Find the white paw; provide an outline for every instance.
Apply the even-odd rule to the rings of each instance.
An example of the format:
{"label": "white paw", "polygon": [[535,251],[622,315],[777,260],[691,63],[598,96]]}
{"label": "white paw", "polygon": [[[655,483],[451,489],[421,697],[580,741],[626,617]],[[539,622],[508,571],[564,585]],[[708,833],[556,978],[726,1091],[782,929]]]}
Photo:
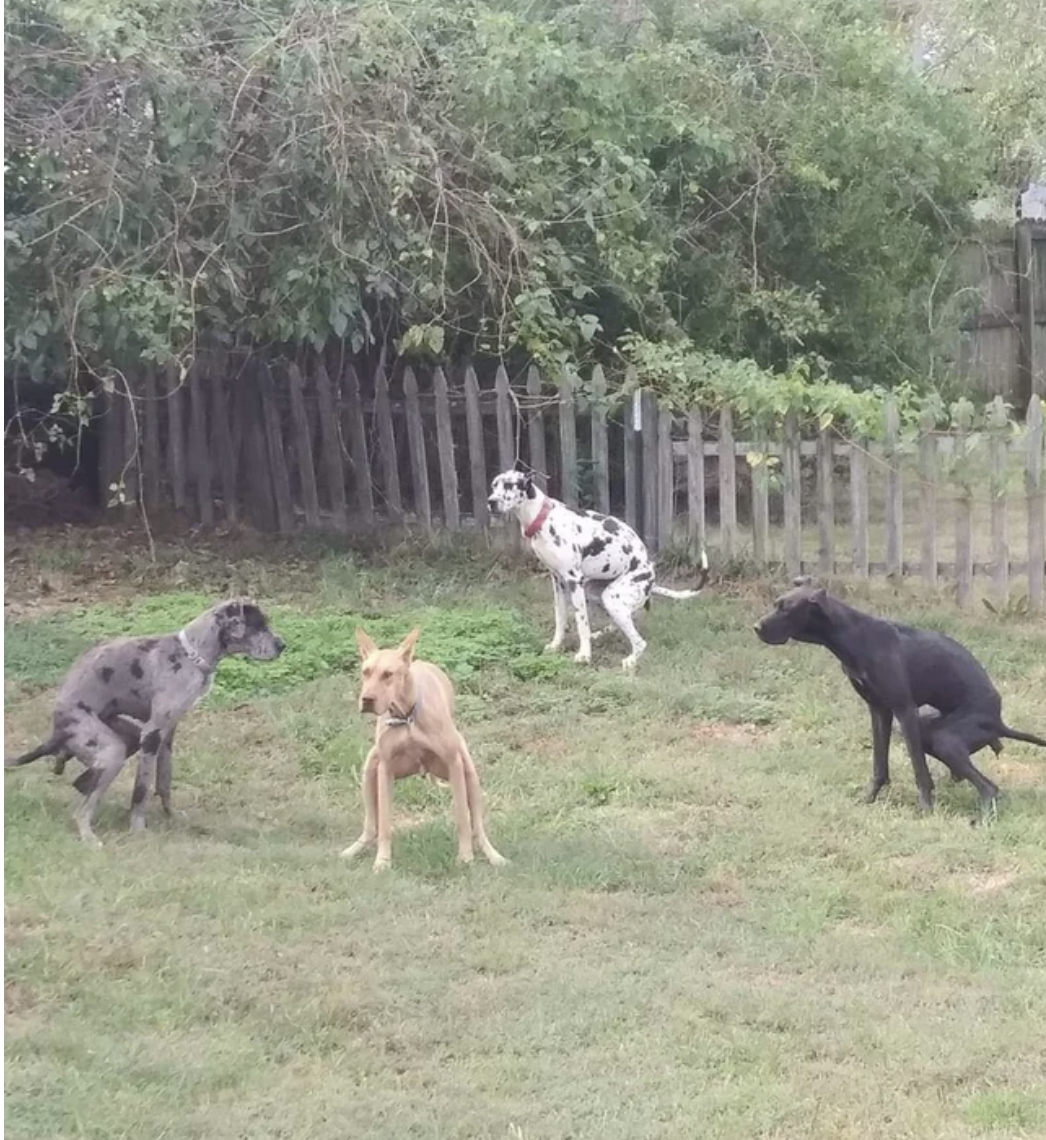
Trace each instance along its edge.
{"label": "white paw", "polygon": [[635,670],[638,660],[638,656],[634,654],[631,654],[622,660],[621,666],[624,671],[629,673]]}
{"label": "white paw", "polygon": [[498,852],[492,849],[486,856],[490,864],[494,866],[503,866],[507,864],[508,860]]}
{"label": "white paw", "polygon": [[562,647],[562,641],[556,641],[554,640],[545,645],[543,652],[551,654],[552,653],[556,653],[560,651]]}
{"label": "white paw", "polygon": [[591,661],[591,650],[579,650],[574,656],[574,662],[581,664],[589,664]]}
{"label": "white paw", "polygon": [[390,859],[377,858],[373,866],[373,872],[377,874],[385,872],[389,870],[391,863]]}

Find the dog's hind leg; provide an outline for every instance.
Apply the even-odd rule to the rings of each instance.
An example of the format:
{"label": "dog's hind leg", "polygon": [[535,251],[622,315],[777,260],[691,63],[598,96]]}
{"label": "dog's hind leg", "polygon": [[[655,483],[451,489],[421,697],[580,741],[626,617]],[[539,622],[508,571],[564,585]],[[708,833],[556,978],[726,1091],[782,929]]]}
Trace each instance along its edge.
{"label": "dog's hind leg", "polygon": [[373,842],[377,836],[377,786],[379,757],[377,748],[373,747],[366,758],[361,777],[361,784],[364,806],[364,826],[360,837],[352,844],[341,852],[341,857],[351,859]]}
{"label": "dog's hind leg", "polygon": [[622,668],[627,671],[635,667],[646,648],[646,643],[636,628],[633,615],[645,602],[649,593],[649,579],[639,581],[632,575],[625,575],[615,581],[603,592],[601,604],[612,621],[629,641],[631,652],[622,660]]}
{"label": "dog's hind leg", "polygon": [[493,846],[485,831],[483,797],[477,771],[464,739],[460,737],[460,751],[465,778],[469,812],[473,840],[490,864],[496,866],[504,865],[507,861]]}
{"label": "dog's hind leg", "polygon": [[970,780],[980,796],[982,808],[982,819],[986,821],[995,815],[999,788],[972,763],[971,755],[985,746],[991,746],[996,737],[994,728],[981,726],[975,719],[960,714],[944,717],[927,726],[929,738],[926,744],[926,751],[947,766],[957,780]]}
{"label": "dog's hind leg", "polygon": [[579,643],[579,648],[573,659],[579,663],[589,663],[591,659],[591,633],[588,612],[586,593],[580,578],[566,581],[566,586],[570,602],[573,608]]}
{"label": "dog's hind leg", "polygon": [[462,864],[470,864],[473,860],[473,834],[465,765],[465,752],[459,748],[448,764],[448,781],[451,787],[453,810],[457,835],[457,861]]}
{"label": "dog's hind leg", "polygon": [[125,763],[127,754],[125,744],[121,737],[98,718],[91,716],[78,720],[68,739],[68,749],[87,767],[72,784],[84,797],[73,814],[80,837],[85,842],[98,847],[102,844],[93,831],[94,818],[100,800]]}

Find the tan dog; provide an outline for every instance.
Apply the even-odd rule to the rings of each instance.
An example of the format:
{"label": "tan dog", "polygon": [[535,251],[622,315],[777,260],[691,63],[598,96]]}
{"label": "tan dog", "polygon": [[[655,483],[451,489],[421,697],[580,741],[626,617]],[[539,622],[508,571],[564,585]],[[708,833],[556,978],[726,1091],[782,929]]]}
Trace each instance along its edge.
{"label": "tan dog", "polygon": [[393,781],[416,774],[429,775],[450,784],[458,839],[458,863],[472,862],[474,840],[492,866],[507,862],[493,847],[484,830],[481,788],[466,742],[454,723],[454,694],[451,680],[435,664],[414,660],[414,649],[420,630],[415,628],[396,649],[380,650],[366,633],[357,628],[356,637],[362,660],[362,685],[359,700],[359,711],[378,716],[374,744],[367,756],[362,775],[365,821],[361,837],[341,853],[344,858],[352,858],[376,839],[375,871],[385,870],[391,862],[391,806]]}

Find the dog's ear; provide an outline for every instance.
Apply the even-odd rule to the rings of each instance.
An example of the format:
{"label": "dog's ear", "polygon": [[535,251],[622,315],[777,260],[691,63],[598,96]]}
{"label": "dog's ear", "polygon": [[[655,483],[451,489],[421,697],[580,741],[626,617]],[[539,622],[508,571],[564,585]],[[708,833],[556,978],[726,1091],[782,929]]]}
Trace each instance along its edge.
{"label": "dog's ear", "polygon": [[527,473],[525,483],[525,490],[529,498],[532,497],[535,491],[536,486],[533,473]]}
{"label": "dog's ear", "polygon": [[361,628],[357,627],[354,632],[362,661],[368,658],[379,649],[376,644]]}
{"label": "dog's ear", "polygon": [[514,463],[513,470],[520,473],[524,473],[527,469],[525,464],[521,460],[517,458]]}
{"label": "dog's ear", "polygon": [[398,648],[398,651],[408,663],[412,662],[416,643],[421,632],[419,627],[415,627],[404,639]]}

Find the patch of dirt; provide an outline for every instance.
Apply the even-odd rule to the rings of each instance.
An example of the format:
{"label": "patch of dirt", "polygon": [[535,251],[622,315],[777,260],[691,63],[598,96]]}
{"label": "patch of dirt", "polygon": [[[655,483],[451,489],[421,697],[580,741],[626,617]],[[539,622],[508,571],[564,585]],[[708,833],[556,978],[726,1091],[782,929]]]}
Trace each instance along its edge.
{"label": "patch of dirt", "polygon": [[739,744],[751,743],[760,740],[764,740],[771,735],[771,730],[752,724],[743,724],[715,721],[697,721],[692,724],[688,734],[691,738],[703,742],[721,742]]}
{"label": "patch of dirt", "polygon": [[1011,885],[1019,878],[1019,872],[1010,870],[1006,871],[966,876],[966,880],[970,893],[976,895],[990,894],[1002,890]]}
{"label": "patch of dirt", "polygon": [[34,990],[27,984],[9,979],[4,980],[5,1016],[16,1015],[28,1012],[36,1006],[37,998]]}

